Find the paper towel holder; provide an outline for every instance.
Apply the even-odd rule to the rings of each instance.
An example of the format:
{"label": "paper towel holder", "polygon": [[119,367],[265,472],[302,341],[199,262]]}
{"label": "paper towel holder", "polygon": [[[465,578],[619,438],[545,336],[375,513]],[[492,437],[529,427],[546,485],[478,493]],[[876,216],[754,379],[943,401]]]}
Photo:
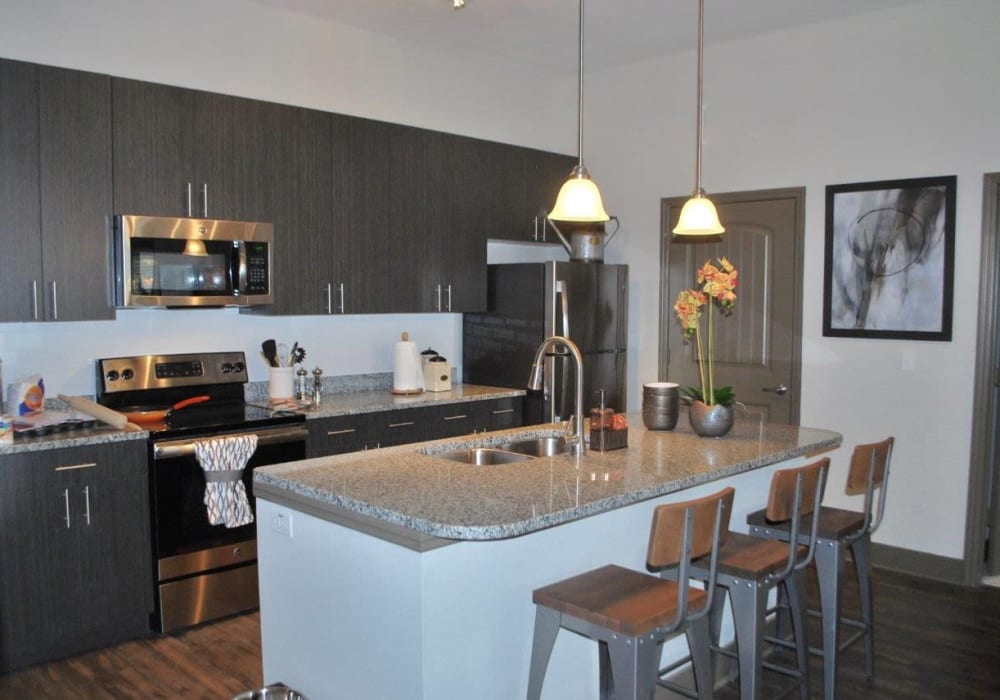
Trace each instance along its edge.
{"label": "paper towel holder", "polygon": [[[389,392],[394,395],[416,395],[424,393],[424,387],[402,388],[395,387],[395,375],[394,377],[394,385]],[[415,365],[414,372],[420,372],[418,379],[422,384],[423,376],[419,358],[416,354],[415,344],[413,347]],[[408,333],[402,331],[400,343],[410,343]],[[394,376],[397,370],[394,367]]]}

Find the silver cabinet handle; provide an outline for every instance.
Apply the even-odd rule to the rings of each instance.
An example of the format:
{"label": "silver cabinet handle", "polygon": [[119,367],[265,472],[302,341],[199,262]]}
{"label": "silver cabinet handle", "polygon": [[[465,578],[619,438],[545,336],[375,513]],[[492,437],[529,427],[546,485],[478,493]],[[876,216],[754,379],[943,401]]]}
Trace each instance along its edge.
{"label": "silver cabinet handle", "polygon": [[437,298],[436,307],[436,311],[440,312],[442,309],[442,289],[439,283],[436,287],[436,294]]}
{"label": "silver cabinet handle", "polygon": [[785,395],[789,390],[787,386],[783,384],[780,384],[775,387],[763,387],[762,390],[764,392],[772,392],[778,395]]}
{"label": "silver cabinet handle", "polygon": [[452,285],[448,283],[447,288],[447,311],[450,312],[452,311]]}
{"label": "silver cabinet handle", "polygon": [[189,217],[194,217],[193,206],[193,188],[191,182],[186,182],[186,188],[187,202],[185,215]]}
{"label": "silver cabinet handle", "polygon": [[91,513],[89,497],[89,486],[85,486],[83,490],[85,501],[85,514],[84,514],[86,525],[91,525]]}
{"label": "silver cabinet handle", "polygon": [[32,280],[31,286],[32,296],[32,316],[33,320],[38,320],[38,299],[37,280]]}
{"label": "silver cabinet handle", "polygon": [[449,416],[445,416],[444,419],[446,421],[462,419],[466,419],[468,415],[464,414],[459,414],[457,415]]}
{"label": "silver cabinet handle", "polygon": [[203,210],[203,216],[207,219],[209,215],[208,214],[209,207],[208,206],[208,188],[207,183],[203,183],[202,188]]}
{"label": "silver cabinet handle", "polygon": [[70,506],[70,500],[69,489],[65,487],[64,492],[64,507],[65,511],[64,520],[66,524],[66,529],[70,529],[71,525]]}
{"label": "silver cabinet handle", "polygon": [[339,311],[342,315],[346,313],[345,290],[343,281],[338,285],[339,293]]}
{"label": "silver cabinet handle", "polygon": [[86,463],[83,463],[59,466],[54,468],[54,471],[60,472],[81,469],[92,468],[97,466],[97,462],[90,462]]}
{"label": "silver cabinet handle", "polygon": [[57,282],[55,281],[50,282],[52,301],[52,319],[57,321],[58,317],[58,305]]}
{"label": "silver cabinet handle", "polygon": [[328,282],[326,286],[326,313],[331,315],[332,311],[332,283]]}
{"label": "silver cabinet handle", "polygon": [[506,409],[497,409],[493,410],[493,415],[498,415],[511,413],[515,412],[513,408],[510,408]]}
{"label": "silver cabinet handle", "polygon": [[394,428],[401,427],[410,426],[414,425],[414,421],[404,421],[406,422],[392,423],[388,424],[388,428]]}
{"label": "silver cabinet handle", "polygon": [[343,429],[330,431],[326,431],[328,436],[333,436],[347,434],[351,434],[356,432],[356,428],[349,428]]}

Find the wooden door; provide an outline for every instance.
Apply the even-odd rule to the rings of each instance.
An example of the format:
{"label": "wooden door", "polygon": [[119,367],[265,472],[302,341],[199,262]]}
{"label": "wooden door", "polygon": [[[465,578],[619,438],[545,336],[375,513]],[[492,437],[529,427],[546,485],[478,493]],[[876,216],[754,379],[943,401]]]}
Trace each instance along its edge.
{"label": "wooden door", "polygon": [[716,386],[732,385],[737,399],[750,415],[762,417],[767,422],[797,424],[799,417],[802,287],[802,241],[804,233],[804,188],[711,195],[727,233],[701,240],[674,238],[671,233],[687,196],[662,200],[660,352],[660,379],[694,386],[698,384],[698,365],[693,343],[685,343],[672,307],[680,290],[694,287],[696,270],[707,261],[726,256],[739,271],[736,308],[727,319],[715,314],[716,341],[715,364]]}

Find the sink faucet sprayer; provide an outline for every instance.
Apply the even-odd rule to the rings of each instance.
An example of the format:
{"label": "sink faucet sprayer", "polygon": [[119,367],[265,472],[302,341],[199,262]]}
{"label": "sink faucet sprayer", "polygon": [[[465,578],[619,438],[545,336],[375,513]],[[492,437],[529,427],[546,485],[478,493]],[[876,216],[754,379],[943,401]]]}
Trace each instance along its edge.
{"label": "sink faucet sprayer", "polygon": [[541,390],[543,386],[543,374],[545,354],[552,347],[560,344],[567,348],[574,359],[576,366],[576,402],[575,413],[571,420],[574,429],[567,441],[571,446],[572,455],[579,456],[586,453],[586,443],[584,435],[583,384],[583,361],[581,353],[576,344],[568,338],[561,336],[551,336],[543,341],[537,350],[527,387],[532,390]]}

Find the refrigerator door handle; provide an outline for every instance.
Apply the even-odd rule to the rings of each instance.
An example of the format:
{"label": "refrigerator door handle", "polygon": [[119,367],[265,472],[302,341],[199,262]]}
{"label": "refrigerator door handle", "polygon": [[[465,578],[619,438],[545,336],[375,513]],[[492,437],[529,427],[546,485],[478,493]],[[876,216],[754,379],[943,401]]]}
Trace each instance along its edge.
{"label": "refrigerator door handle", "polygon": [[[569,318],[569,308],[568,289],[565,280],[557,280],[555,286],[556,295],[560,297],[561,301],[562,323],[562,330],[561,335],[568,338],[570,337]],[[563,352],[568,352],[564,347]]]}

